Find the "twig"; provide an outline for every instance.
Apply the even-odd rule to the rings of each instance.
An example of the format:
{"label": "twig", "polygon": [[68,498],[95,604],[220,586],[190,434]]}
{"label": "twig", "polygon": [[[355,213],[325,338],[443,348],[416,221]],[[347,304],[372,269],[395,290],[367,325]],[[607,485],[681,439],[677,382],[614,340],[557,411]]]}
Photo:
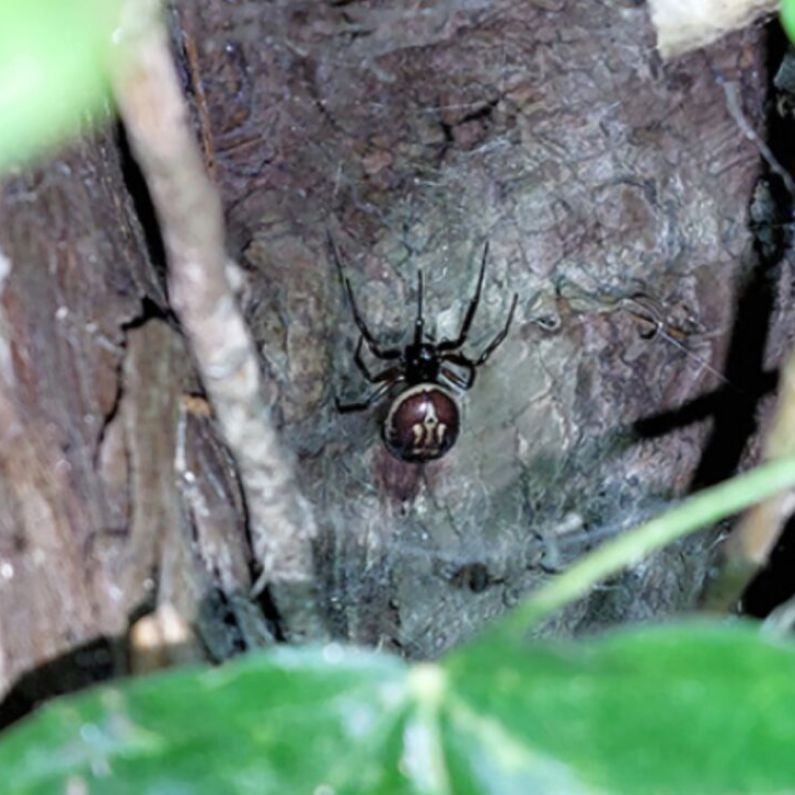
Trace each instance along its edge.
{"label": "twig", "polygon": [[254,346],[227,279],[222,211],[219,197],[206,175],[170,54],[159,0],[126,0],[119,32],[119,62],[115,65],[114,90],[134,152],[143,171],[156,208],[168,257],[170,301],[191,344],[203,383],[227,443],[237,463],[248,506],[254,551],[284,624],[282,630],[293,639],[323,635],[314,593],[312,542],[317,530],[310,507],[297,488],[291,459],[281,447],[269,418]]}
{"label": "twig", "polygon": [[780,163],[768,145],[758,134],[743,112],[739,98],[736,83],[727,80],[720,75],[716,75],[716,79],[723,89],[726,100],[727,108],[730,114],[747,140],[753,143],[760,155],[772,172],[779,176],[791,195],[795,196],[795,182],[790,174]]}
{"label": "twig", "polygon": [[791,598],[774,608],[765,619],[762,626],[762,632],[774,637],[791,637],[792,630],[795,628],[795,598]]}
{"label": "twig", "polygon": [[[748,512],[731,534],[724,550],[724,562],[720,573],[707,595],[706,604],[711,610],[728,610],[736,603],[751,580],[766,563],[787,521],[795,509],[795,492],[790,490],[771,497]],[[767,460],[776,460],[795,454],[795,349],[781,370],[777,409],[765,441],[764,455]]]}

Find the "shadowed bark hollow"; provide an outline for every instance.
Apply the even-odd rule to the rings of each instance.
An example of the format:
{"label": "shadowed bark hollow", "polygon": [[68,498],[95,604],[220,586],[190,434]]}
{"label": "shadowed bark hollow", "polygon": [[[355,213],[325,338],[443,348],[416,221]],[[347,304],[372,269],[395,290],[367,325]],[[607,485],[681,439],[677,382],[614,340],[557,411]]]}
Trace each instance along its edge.
{"label": "shadowed bark hollow", "polygon": [[[315,565],[329,631],[338,638],[429,658],[469,635],[579,553],[688,490],[731,473],[754,449],[759,375],[776,367],[789,323],[789,281],[777,270],[781,247],[760,248],[751,226],[768,220],[774,203],[760,179],[760,157],[725,98],[730,87],[750,125],[764,130],[764,32],[756,28],[668,65],[659,62],[645,9],[633,3],[469,3],[441,0],[408,10],[403,3],[230,3],[176,2],[171,15],[174,45],[208,170],[224,201],[229,252],[241,268],[240,300],[258,344],[272,411],[320,526]],[[0,693],[16,683],[14,709],[78,680],[127,668],[125,643],[110,643],[111,663],[100,672],[74,652],[102,639],[123,640],[133,619],[169,602],[195,627],[202,653],[216,660],[270,641],[286,630],[268,595],[250,596],[259,571],[234,460],[219,439],[163,288],[163,255],[144,187],[120,136],[108,131],[85,138],[60,157],[3,181],[0,209]],[[391,459],[379,438],[378,411],[339,416],[332,396],[358,398],[368,390],[351,359],[358,337],[325,241],[332,234],[368,325],[387,344],[405,344],[413,319],[417,268],[425,273],[427,330],[437,339],[455,336],[473,289],[483,241],[491,243],[484,292],[466,350],[478,352],[503,325],[514,290],[520,294],[513,327],[464,398],[462,435],[447,457],[421,468]],[[715,535],[693,537],[644,561],[560,616],[548,630],[569,633],[607,623],[665,615],[692,605],[706,577]]]}

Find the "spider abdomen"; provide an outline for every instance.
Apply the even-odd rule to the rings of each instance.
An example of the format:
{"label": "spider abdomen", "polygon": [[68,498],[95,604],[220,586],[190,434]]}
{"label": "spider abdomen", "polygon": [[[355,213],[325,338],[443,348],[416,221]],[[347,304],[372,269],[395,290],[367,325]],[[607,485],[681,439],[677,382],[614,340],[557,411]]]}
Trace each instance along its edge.
{"label": "spider abdomen", "polygon": [[455,443],[460,429],[460,414],[456,399],[451,392],[435,383],[422,383],[410,387],[399,394],[392,403],[383,425],[383,438],[388,449],[395,457],[406,462],[419,463],[435,460],[445,455]]}

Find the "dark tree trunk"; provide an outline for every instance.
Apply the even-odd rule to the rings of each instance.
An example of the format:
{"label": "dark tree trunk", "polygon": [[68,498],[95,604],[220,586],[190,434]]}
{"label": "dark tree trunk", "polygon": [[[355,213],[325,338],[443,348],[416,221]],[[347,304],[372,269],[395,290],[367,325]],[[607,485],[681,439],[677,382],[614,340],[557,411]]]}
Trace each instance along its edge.
{"label": "dark tree trunk", "polygon": [[[777,241],[761,250],[751,232],[751,199],[770,218],[757,149],[743,134],[723,86],[736,92],[747,121],[763,133],[764,35],[758,28],[666,66],[658,60],[644,9],[632,3],[432,3],[408,10],[403,3],[230,3],[178,2],[172,16],[175,46],[208,168],[226,207],[229,252],[244,270],[241,300],[257,342],[283,444],[297,455],[300,485],[313,504],[322,532],[316,564],[325,615],[334,637],[430,657],[466,637],[584,549],[699,484],[732,474],[753,441],[760,373],[776,367],[790,318]],[[44,695],[128,667],[126,634],[132,620],[168,602],[194,627],[203,653],[216,660],[266,642],[286,629],[268,596],[250,597],[257,573],[236,466],[216,433],[190,359],[164,292],[162,249],[143,185],[120,137],[108,131],[91,136],[41,167],[4,179],[0,205],[0,693],[16,685],[6,718]],[[454,336],[472,291],[482,244],[491,241],[486,282],[469,349],[477,352],[503,324],[513,290],[520,294],[514,325],[465,398],[462,436],[448,456],[423,468],[391,460],[378,437],[377,412],[338,416],[332,395],[360,396],[367,388],[351,362],[357,334],[325,243],[327,229],[338,242],[360,306],[381,339],[399,344],[412,323],[417,267],[426,273],[426,315],[435,337]],[[666,615],[692,606],[704,582],[714,537],[702,535],[654,556],[562,615],[551,630],[568,633],[604,623]]]}

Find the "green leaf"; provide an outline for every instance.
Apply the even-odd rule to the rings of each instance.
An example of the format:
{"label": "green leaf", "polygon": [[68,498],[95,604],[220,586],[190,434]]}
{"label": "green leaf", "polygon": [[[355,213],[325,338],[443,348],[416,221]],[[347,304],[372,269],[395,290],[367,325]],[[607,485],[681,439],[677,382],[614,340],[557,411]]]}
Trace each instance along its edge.
{"label": "green leaf", "polygon": [[780,17],[781,23],[790,40],[795,43],[795,0],[782,0],[780,7]]}
{"label": "green leaf", "polygon": [[45,707],[40,714],[0,741],[0,761],[5,791],[22,794],[63,792],[67,781],[84,782],[88,792],[121,795],[276,793],[366,791],[400,791],[398,770],[387,762],[396,756],[400,739],[393,733],[406,707],[405,667],[393,658],[330,647],[324,650],[280,650],[268,655],[252,656],[213,670],[172,672],[97,691]]}
{"label": "green leaf", "polygon": [[0,0],[0,166],[0,170],[26,159],[77,131],[87,114],[100,112],[107,107],[108,88],[107,69],[116,4],[111,0]]}
{"label": "green leaf", "polygon": [[0,761],[5,791],[21,795],[68,791],[121,795],[308,793],[314,795],[353,793],[596,793],[777,793],[795,790],[795,648],[760,638],[750,626],[703,623],[623,632],[584,644],[523,643],[494,634],[458,651],[441,663],[409,667],[391,657],[330,646],[320,650],[283,650],[247,657],[214,670],[170,672],[55,702],[0,738]]}
{"label": "green leaf", "polygon": [[[470,748],[475,748],[490,736],[503,747],[532,750],[524,764],[532,771],[535,757],[555,764],[571,778],[546,792],[604,791],[614,793],[778,793],[795,790],[795,647],[760,638],[751,626],[702,623],[649,628],[610,635],[584,645],[529,646],[525,659],[510,641],[491,636],[453,655],[448,662],[450,697],[446,719],[454,736],[470,726]],[[491,789],[484,778],[481,787],[459,791],[504,792],[521,790]]]}

